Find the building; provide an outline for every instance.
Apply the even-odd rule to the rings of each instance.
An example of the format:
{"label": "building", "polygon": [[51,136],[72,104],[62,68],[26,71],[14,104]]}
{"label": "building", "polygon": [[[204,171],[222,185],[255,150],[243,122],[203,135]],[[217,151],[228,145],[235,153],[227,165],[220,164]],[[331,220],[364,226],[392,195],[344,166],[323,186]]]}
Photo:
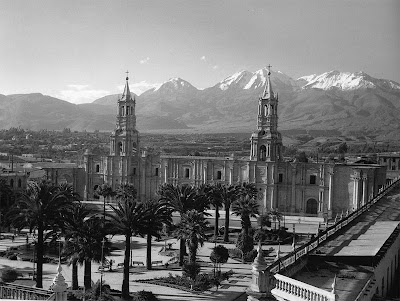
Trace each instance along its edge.
{"label": "building", "polygon": [[159,185],[164,183],[197,185],[219,182],[230,185],[243,182],[255,183],[258,190],[260,204],[267,210],[276,209],[287,215],[312,216],[331,218],[345,211],[352,211],[363,205],[385,182],[385,167],[375,164],[348,164],[288,162],[283,160],[281,135],[278,131],[278,94],[273,91],[269,73],[263,93],[258,100],[257,129],[250,137],[251,149],[249,157],[215,157],[159,155],[148,153],[140,150],[140,136],[136,129],[135,100],[131,95],[127,77],[123,94],[117,101],[116,127],[110,136],[110,154],[105,157],[99,157],[88,152],[84,153],[84,161],[86,176],[84,197],[89,200],[94,197],[94,190],[103,183],[110,184],[114,190],[120,183],[133,183],[141,199],[154,197]]}
{"label": "building", "polygon": [[387,167],[387,179],[393,179],[398,176],[400,175],[400,152],[390,152],[386,153],[381,153],[377,154],[377,158],[378,164],[382,165]]}

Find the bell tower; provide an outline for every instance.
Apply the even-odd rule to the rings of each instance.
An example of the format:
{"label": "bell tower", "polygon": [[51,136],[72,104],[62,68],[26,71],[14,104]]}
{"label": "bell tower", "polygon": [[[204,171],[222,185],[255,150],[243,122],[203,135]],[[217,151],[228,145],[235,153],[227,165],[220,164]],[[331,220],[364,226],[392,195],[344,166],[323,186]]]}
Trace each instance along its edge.
{"label": "bell tower", "polygon": [[282,141],[281,134],[277,131],[278,121],[277,106],[278,108],[278,94],[275,94],[272,89],[270,77],[271,73],[270,70],[271,66],[269,64],[265,87],[262,95],[259,99],[258,106],[257,131],[253,133],[250,139],[251,143],[251,147],[250,160],[275,162],[282,160]]}
{"label": "bell tower", "polygon": [[127,75],[124,91],[122,95],[118,100],[117,112],[116,121],[116,129],[112,133],[110,137],[110,156],[120,156],[127,157],[138,156],[139,150],[139,134],[136,128],[136,117],[135,113],[136,99],[132,98],[128,82],[129,79]]}

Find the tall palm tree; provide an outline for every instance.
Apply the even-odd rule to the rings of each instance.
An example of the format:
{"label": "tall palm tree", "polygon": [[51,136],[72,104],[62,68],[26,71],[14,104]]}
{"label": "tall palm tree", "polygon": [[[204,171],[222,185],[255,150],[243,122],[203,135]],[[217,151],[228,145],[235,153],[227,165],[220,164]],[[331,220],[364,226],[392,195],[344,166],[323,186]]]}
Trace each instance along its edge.
{"label": "tall palm tree", "polygon": [[232,204],[232,208],[233,214],[241,217],[241,225],[242,227],[241,240],[238,238],[237,247],[240,248],[243,254],[242,258],[243,262],[245,253],[253,249],[253,240],[251,236],[250,238],[249,231],[251,227],[251,222],[250,217],[256,217],[259,213],[258,206],[259,208],[258,202],[253,198],[248,195],[243,195]]}
{"label": "tall palm tree", "polygon": [[149,271],[152,267],[151,262],[151,255],[152,237],[161,238],[160,234],[164,226],[169,227],[172,223],[172,214],[173,208],[168,202],[161,200],[154,200],[152,199],[144,202],[144,206],[146,210],[147,217],[146,221],[147,225],[145,228],[145,232],[147,235],[147,249],[146,266]]}
{"label": "tall palm tree", "polygon": [[[166,201],[170,203],[173,207],[174,211],[178,212],[182,220],[182,215],[190,210],[195,209],[200,212],[204,212],[208,208],[208,204],[204,195],[205,194],[199,193],[198,189],[192,186],[188,185],[181,185],[183,186],[169,184],[165,184],[160,187],[158,193],[161,199]],[[184,258],[185,250],[185,243],[181,238],[180,243],[180,258],[179,263],[182,267]]]}
{"label": "tall palm tree", "polygon": [[204,214],[194,209],[182,214],[180,225],[177,230],[177,234],[178,238],[186,242],[189,252],[189,262],[193,264],[196,262],[197,251],[199,247],[199,245],[203,247],[206,236],[205,233],[208,223],[205,219]]}
{"label": "tall palm tree", "polygon": [[8,209],[9,211],[10,204],[10,200],[11,200],[13,196],[13,192],[11,188],[8,184],[5,178],[0,178],[0,234],[2,226],[3,222],[4,214]]}
{"label": "tall palm tree", "polygon": [[229,231],[230,215],[230,211],[231,205],[238,197],[239,190],[237,186],[231,185],[224,185],[219,183],[213,187],[213,191],[216,198],[220,199],[225,209],[225,213],[224,236],[224,240],[225,242],[229,242]]}
{"label": "tall palm tree", "polygon": [[92,261],[103,262],[105,255],[109,254],[110,250],[110,243],[106,237],[103,226],[103,218],[97,215],[90,216],[86,215],[86,208],[81,208],[80,216],[75,217],[72,219],[67,219],[66,226],[66,232],[64,254],[70,257],[74,261],[84,266],[84,285],[85,289],[90,289],[92,285],[91,277],[92,273]]}
{"label": "tall palm tree", "polygon": [[242,184],[238,186],[240,196],[241,195],[246,195],[256,200],[258,196],[258,192],[256,187],[254,183],[250,183],[244,182]]}
{"label": "tall palm tree", "polygon": [[223,200],[220,192],[222,188],[224,185],[220,183],[216,183],[218,184],[210,185],[205,185],[204,192],[205,196],[208,200],[210,204],[214,206],[215,214],[214,238],[217,239],[218,235],[219,225],[219,216],[220,218],[219,212],[220,206],[221,208],[223,204]]}
{"label": "tall palm tree", "polygon": [[119,198],[116,206],[112,205],[110,206],[113,212],[110,216],[111,221],[116,232],[125,235],[125,243],[124,266],[123,274],[122,293],[122,298],[129,298],[129,277],[130,255],[131,245],[130,247],[130,242],[132,235],[137,234],[143,236],[146,232],[146,228],[148,225],[148,209],[146,209],[143,203],[139,203],[130,198]]}
{"label": "tall palm tree", "polygon": [[[46,181],[38,183],[34,182],[29,182],[26,191],[19,194],[14,205],[8,213],[7,217],[12,225],[20,230],[25,227],[29,227],[30,231],[37,229],[38,234],[36,247],[37,269],[36,287],[42,288],[44,244],[47,238],[53,235],[54,232],[59,232],[64,226],[63,221],[74,203],[69,197],[69,190],[63,190],[58,186]],[[47,230],[46,238],[44,235]]]}
{"label": "tall palm tree", "polygon": [[78,263],[82,263],[84,259],[79,257],[80,253],[80,246],[76,243],[80,238],[80,231],[85,227],[84,224],[85,220],[89,218],[91,214],[90,210],[83,204],[79,203],[72,210],[70,215],[67,215],[65,222],[65,231],[64,235],[65,239],[65,242],[63,250],[63,255],[69,258],[69,262],[72,266],[72,289],[74,290],[78,289]]}

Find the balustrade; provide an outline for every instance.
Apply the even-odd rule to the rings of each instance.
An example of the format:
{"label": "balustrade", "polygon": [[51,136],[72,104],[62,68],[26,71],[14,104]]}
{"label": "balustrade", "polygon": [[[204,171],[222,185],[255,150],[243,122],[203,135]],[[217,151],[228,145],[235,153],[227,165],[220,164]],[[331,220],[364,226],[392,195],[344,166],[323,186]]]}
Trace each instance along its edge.
{"label": "balustrade", "polygon": [[21,300],[48,300],[53,294],[53,292],[42,289],[29,287],[20,285],[12,284],[0,284],[0,299]]}
{"label": "balustrade", "polygon": [[270,292],[276,297],[287,298],[288,296],[297,297],[305,300],[316,301],[334,301],[336,296],[332,293],[305,283],[299,281],[279,274],[275,274],[274,276],[276,279],[276,283],[275,288]]}

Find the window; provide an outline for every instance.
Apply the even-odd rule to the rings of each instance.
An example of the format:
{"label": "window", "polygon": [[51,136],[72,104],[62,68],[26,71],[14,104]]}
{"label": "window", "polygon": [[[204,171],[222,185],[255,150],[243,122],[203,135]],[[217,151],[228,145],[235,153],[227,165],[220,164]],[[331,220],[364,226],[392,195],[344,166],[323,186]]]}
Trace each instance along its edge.
{"label": "window", "polygon": [[133,175],[136,175],[136,168],[133,168]]}
{"label": "window", "polygon": [[155,176],[159,176],[159,168],[155,168]]}
{"label": "window", "polygon": [[310,175],[310,184],[316,184],[316,175]]}
{"label": "window", "polygon": [[12,178],[10,181],[10,187],[13,188],[14,186],[14,181]]}
{"label": "window", "polygon": [[283,175],[284,174],[280,173],[278,175],[278,183],[282,183],[283,181]]}
{"label": "window", "polygon": [[189,168],[185,168],[185,178],[189,178],[190,176],[190,169]]}
{"label": "window", "polygon": [[22,184],[22,183],[21,179],[18,179],[18,187],[21,188]]}
{"label": "window", "polygon": [[217,171],[217,179],[220,180],[222,179],[222,172],[221,171]]}
{"label": "window", "polygon": [[100,171],[100,165],[98,164],[96,164],[96,173],[99,173]]}
{"label": "window", "polygon": [[264,145],[263,144],[260,148],[259,160],[261,161],[265,161],[266,159],[266,146]]}

